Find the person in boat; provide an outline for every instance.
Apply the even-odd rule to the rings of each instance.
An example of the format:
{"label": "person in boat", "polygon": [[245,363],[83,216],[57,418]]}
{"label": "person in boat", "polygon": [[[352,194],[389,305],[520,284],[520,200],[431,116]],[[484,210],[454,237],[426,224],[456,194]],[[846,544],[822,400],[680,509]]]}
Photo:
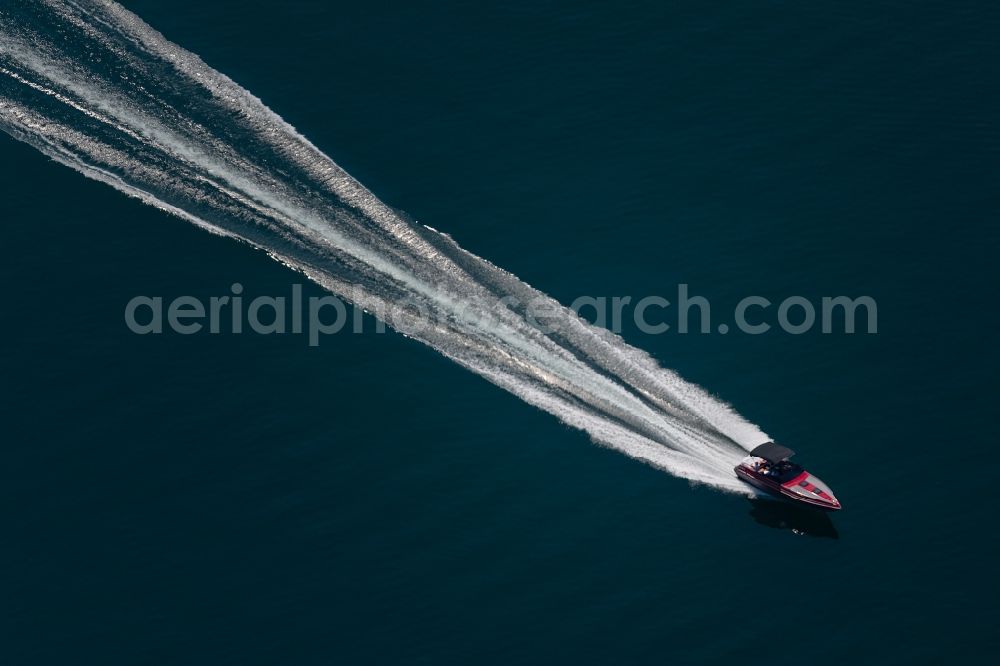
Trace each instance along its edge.
{"label": "person in boat", "polygon": [[769,465],[765,460],[759,463],[757,468],[759,472],[765,475],[769,475],[771,470]]}

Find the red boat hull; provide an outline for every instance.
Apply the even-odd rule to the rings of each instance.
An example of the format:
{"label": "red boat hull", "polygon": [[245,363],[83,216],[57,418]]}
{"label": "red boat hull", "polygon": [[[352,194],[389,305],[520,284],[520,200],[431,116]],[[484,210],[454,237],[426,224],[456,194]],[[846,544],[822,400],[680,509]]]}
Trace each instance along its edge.
{"label": "red boat hull", "polygon": [[[805,472],[784,483],[761,473],[748,465],[742,463],[734,468],[738,478],[761,490],[773,495],[787,499],[797,504],[804,505],[828,511],[835,511],[841,508],[839,501],[814,477]],[[815,480],[816,486],[810,480]]]}

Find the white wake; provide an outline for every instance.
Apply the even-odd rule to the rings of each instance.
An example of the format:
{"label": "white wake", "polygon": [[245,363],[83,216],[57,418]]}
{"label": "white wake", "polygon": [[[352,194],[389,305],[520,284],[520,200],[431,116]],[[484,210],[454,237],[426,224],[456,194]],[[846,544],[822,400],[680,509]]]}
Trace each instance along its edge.
{"label": "white wake", "polygon": [[[187,51],[175,45],[116,3],[100,0],[38,0],[0,11],[0,128],[71,168],[211,231],[247,241],[329,289],[529,403],[588,433],[594,441],[691,481],[744,493],[731,468],[746,451],[770,438],[726,405],[606,330],[589,325],[572,312],[513,276],[459,247],[450,237],[408,220],[384,204],[255,97]],[[545,332],[531,324],[525,308],[540,298],[547,302]],[[408,305],[409,327],[389,315],[401,304]]]}

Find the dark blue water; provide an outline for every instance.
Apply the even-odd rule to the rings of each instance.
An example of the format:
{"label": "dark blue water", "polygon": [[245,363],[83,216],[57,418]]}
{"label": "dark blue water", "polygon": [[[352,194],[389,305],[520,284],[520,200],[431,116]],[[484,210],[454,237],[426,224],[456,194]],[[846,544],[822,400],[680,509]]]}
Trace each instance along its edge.
{"label": "dark blue water", "polygon": [[873,296],[879,305],[878,334],[646,335],[627,325],[624,338],[725,400],[780,441],[831,484],[847,508],[827,520],[695,486],[606,449],[423,346],[394,333],[331,336],[312,349],[303,335],[132,335],[123,322],[124,305],[136,294],[222,296],[238,281],[249,295],[285,295],[301,277],[244,245],[213,236],[85,178],[5,136],[0,143],[5,245],[2,339],[4,464],[0,494],[3,663],[626,663],[710,661],[769,663],[783,653],[816,662],[940,663],[949,658],[987,658],[996,651],[992,457],[996,356],[993,347],[997,193],[997,10],[973,5],[803,6],[795,2],[710,9],[701,3],[437,5],[433,7],[174,0],[126,3],[143,19],[254,93],[378,195],[566,304],[579,296],[673,295],[681,282],[725,313],[743,296]]}

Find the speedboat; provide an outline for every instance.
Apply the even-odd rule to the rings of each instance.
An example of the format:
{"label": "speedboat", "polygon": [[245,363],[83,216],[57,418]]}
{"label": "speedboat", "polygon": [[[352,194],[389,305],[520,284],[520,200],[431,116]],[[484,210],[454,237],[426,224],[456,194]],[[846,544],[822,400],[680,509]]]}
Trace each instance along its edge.
{"label": "speedboat", "polygon": [[757,447],[734,468],[737,477],[755,487],[768,493],[788,499],[796,503],[831,511],[840,509],[841,505],[827,485],[799,465],[788,460],[796,453],[790,449],[772,442],[768,442]]}

